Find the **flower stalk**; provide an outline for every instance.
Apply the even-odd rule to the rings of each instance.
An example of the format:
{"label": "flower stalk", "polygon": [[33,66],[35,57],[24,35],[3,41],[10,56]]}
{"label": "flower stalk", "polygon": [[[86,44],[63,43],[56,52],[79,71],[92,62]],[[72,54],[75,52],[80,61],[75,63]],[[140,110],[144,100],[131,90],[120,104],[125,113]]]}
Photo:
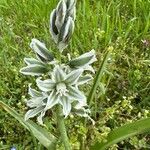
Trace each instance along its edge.
{"label": "flower stalk", "polygon": [[71,145],[70,145],[66,130],[64,121],[64,117],[62,111],[62,109],[60,105],[58,105],[57,108],[57,113],[56,111],[57,119],[58,129],[61,137],[61,141],[63,142],[65,149],[66,150],[71,150]]}

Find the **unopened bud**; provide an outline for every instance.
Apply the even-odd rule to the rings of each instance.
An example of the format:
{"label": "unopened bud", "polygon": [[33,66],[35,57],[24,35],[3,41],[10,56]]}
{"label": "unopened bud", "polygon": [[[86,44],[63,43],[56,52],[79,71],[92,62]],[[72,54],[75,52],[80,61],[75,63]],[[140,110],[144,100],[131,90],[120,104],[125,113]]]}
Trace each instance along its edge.
{"label": "unopened bud", "polygon": [[65,22],[60,31],[60,33],[58,39],[58,47],[61,52],[66,48],[71,37],[73,33],[74,29],[74,22],[71,17],[68,17],[67,21]]}
{"label": "unopened bud", "polygon": [[60,1],[58,5],[57,4],[56,13],[56,17],[55,24],[58,30],[59,32],[65,20],[66,12],[67,10],[66,5],[64,1]]}
{"label": "unopened bud", "polygon": [[74,0],[61,0],[58,4],[56,8],[56,9],[53,10],[50,16],[50,32],[56,44],[57,44],[60,51],[61,52],[67,47],[69,40],[70,40],[74,30],[74,22],[76,15],[76,6],[75,8],[76,1]]}

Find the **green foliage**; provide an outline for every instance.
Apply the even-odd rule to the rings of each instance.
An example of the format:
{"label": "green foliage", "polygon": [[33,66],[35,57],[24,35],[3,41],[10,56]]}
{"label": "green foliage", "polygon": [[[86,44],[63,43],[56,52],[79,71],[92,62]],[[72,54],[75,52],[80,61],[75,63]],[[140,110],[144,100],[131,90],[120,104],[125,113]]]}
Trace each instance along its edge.
{"label": "green foliage", "polygon": [[143,119],[139,121],[133,123],[127,124],[123,126],[118,128],[119,129],[116,129],[109,133],[106,139],[106,142],[101,143],[97,142],[91,149],[96,150],[104,150],[110,146],[118,142],[122,141],[127,138],[137,134],[141,134],[141,133],[150,131],[150,118],[146,118],[148,119]]}
{"label": "green foliage", "polygon": [[[107,49],[108,46],[113,46],[114,48],[107,66],[107,73],[101,79],[99,85],[96,90],[96,94],[93,99],[91,107],[92,117],[96,123],[94,127],[89,121],[86,126],[81,118],[76,117],[68,119],[66,122],[68,126],[68,133],[71,133],[70,137],[73,148],[76,149],[89,147],[94,144],[95,140],[102,141],[102,142],[106,140],[108,134],[114,129],[127,123],[133,122],[143,118],[150,117],[150,81],[149,67],[150,49],[150,38],[149,34],[150,30],[150,11],[149,13],[150,4],[149,0],[116,0],[77,0],[77,20],[75,23],[75,29],[72,41],[68,48],[63,51],[67,54],[68,51],[76,56],[92,49],[96,50],[98,61],[94,68],[98,68],[104,57],[104,53]],[[23,67],[22,61],[24,57],[34,55],[29,47],[29,43],[33,37],[41,37],[40,41],[45,41],[48,48],[56,54],[55,46],[50,38],[48,30],[49,26],[49,16],[51,11],[56,5],[57,1],[53,0],[17,0],[1,0],[0,3],[0,73],[0,98],[10,106],[15,108],[19,113],[24,114],[27,109],[25,106],[25,95],[27,95],[27,83],[30,82],[34,84],[33,80],[23,76],[19,73],[19,69]],[[3,145],[10,146],[14,145],[19,149],[34,149],[34,146],[32,138],[15,120],[11,118],[4,112],[0,110],[0,149]],[[108,149],[148,149],[150,146],[149,135],[142,134],[126,140],[112,146]],[[55,118],[50,120],[46,120],[48,130],[55,130]],[[82,88],[88,96],[91,85]],[[49,111],[46,115],[50,117],[53,112]]]}
{"label": "green foliage", "polygon": [[42,144],[47,148],[55,149],[56,142],[56,138],[51,134],[49,133],[45,130],[32,121],[31,120],[27,121],[23,120],[25,119],[19,115],[16,111],[12,109],[7,105],[1,101],[0,102],[0,107],[1,107],[6,111],[12,116],[20,122],[24,127],[25,128],[31,132],[32,135],[33,133],[33,136],[37,138],[41,144]]}

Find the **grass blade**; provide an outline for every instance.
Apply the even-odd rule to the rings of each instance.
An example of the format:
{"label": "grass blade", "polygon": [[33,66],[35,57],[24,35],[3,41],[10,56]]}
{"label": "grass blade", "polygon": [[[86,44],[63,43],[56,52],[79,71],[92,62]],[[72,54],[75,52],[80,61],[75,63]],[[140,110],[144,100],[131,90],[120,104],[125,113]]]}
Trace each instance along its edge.
{"label": "grass blade", "polygon": [[150,118],[145,118],[147,119],[143,119],[132,123],[127,124],[116,129],[109,133],[107,139],[106,138],[107,142],[105,143],[101,143],[97,142],[92,146],[90,150],[104,150],[108,148],[110,146],[114,144],[124,140],[125,139],[135,135],[150,131]]}
{"label": "grass blade", "polygon": [[106,53],[102,63],[101,64],[101,65],[97,72],[96,76],[94,80],[94,82],[88,97],[88,101],[87,99],[89,105],[91,105],[91,103],[96,92],[96,90],[99,84],[100,79],[101,80],[104,70],[105,70],[108,59],[112,50],[112,47],[111,47],[107,49],[109,50],[106,52]]}
{"label": "grass blade", "polygon": [[39,126],[37,124],[30,120],[26,121],[23,120],[25,119],[14,110],[11,108],[6,104],[1,101],[0,102],[0,107],[1,107],[7,112],[21,123],[24,127],[25,128],[31,132],[34,136],[35,137],[39,140],[39,142],[47,148],[51,148],[52,150],[55,149],[56,142],[56,138],[51,134],[49,134],[46,130]]}

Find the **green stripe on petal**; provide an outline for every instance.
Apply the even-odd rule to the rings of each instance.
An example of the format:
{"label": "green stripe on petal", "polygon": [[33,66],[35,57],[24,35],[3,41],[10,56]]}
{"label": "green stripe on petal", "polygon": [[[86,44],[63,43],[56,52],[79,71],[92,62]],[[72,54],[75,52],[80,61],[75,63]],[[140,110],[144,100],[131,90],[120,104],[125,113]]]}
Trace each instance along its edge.
{"label": "green stripe on petal", "polygon": [[35,108],[28,111],[27,112],[25,115],[25,120],[29,120],[27,119],[32,118],[41,112],[44,108],[44,106],[40,106],[40,107]]}
{"label": "green stripe on petal", "polygon": [[32,96],[33,97],[40,97],[44,95],[40,92],[32,88],[31,87],[29,84],[28,94]]}
{"label": "green stripe on petal", "polygon": [[52,74],[52,79],[56,82],[60,82],[64,80],[66,75],[65,73],[60,66],[56,66],[54,69],[53,73]]}
{"label": "green stripe on petal", "polygon": [[19,71],[23,74],[26,75],[38,76],[43,74],[49,71],[47,69],[45,66],[34,64],[35,65],[30,65],[26,67],[24,67]]}
{"label": "green stripe on petal", "polygon": [[36,64],[39,65],[43,65],[43,63],[38,60],[34,58],[24,58],[25,63],[28,65]]}
{"label": "green stripe on petal", "polygon": [[37,122],[38,120],[39,124],[43,125],[43,120],[42,120],[45,114],[45,111],[42,111],[40,115],[37,117]]}
{"label": "green stripe on petal", "polygon": [[95,56],[95,50],[91,50],[91,51],[84,54],[83,54],[77,58],[76,58],[72,60],[68,63],[69,65],[69,66],[77,68],[76,67],[78,68],[79,67],[81,67],[86,66],[91,64],[97,60]]}
{"label": "green stripe on petal", "polygon": [[83,71],[82,69],[79,69],[75,70],[71,72],[66,76],[65,83],[70,84],[68,85],[72,85],[76,84],[76,83]]}
{"label": "green stripe on petal", "polygon": [[86,98],[84,94],[76,88],[71,86],[68,86],[68,91],[70,92],[66,93],[66,94],[69,99],[76,100],[80,102],[82,104],[83,104],[84,107],[86,104]]}
{"label": "green stripe on petal", "polygon": [[48,61],[51,61],[55,58],[53,56],[46,47],[45,44],[36,39],[32,39],[32,41],[30,45],[30,46],[34,51],[36,53],[43,58]]}
{"label": "green stripe on petal", "polygon": [[81,77],[80,77],[78,81],[77,80],[77,85],[81,85],[84,84],[93,79],[93,77],[89,74],[86,75]]}
{"label": "green stripe on petal", "polygon": [[65,118],[68,116],[71,110],[71,104],[68,98],[64,96],[62,96],[61,103],[63,107],[63,113],[65,116]]}
{"label": "green stripe on petal", "polygon": [[43,81],[38,78],[36,81],[37,85],[39,88],[41,90],[45,92],[51,91],[55,86],[55,82],[50,79],[44,80]]}
{"label": "green stripe on petal", "polygon": [[45,111],[51,108],[58,103],[59,103],[59,99],[60,100],[58,95],[55,94],[57,93],[53,90],[49,96],[47,102],[45,109],[44,108]]}

